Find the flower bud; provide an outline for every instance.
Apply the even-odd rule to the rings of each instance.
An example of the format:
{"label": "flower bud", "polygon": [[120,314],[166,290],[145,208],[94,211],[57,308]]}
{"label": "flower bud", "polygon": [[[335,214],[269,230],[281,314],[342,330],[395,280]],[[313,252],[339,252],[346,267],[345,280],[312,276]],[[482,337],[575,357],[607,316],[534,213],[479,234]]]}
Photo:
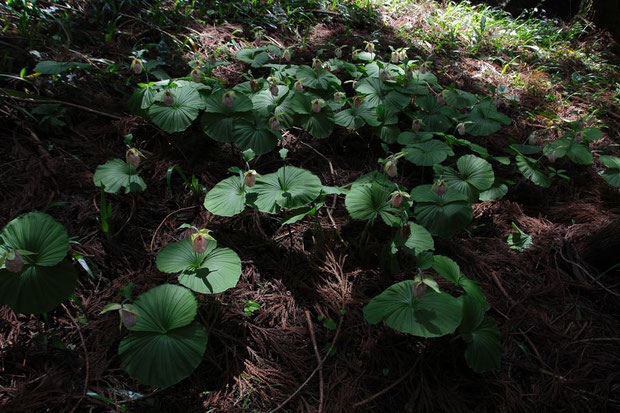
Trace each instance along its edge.
{"label": "flower bud", "polygon": [[558,158],[557,153],[556,151],[553,151],[548,154],[547,155],[548,160],[552,163],[554,163],[557,159]]}
{"label": "flower bud", "polygon": [[5,266],[6,270],[13,273],[17,273],[21,271],[22,270],[24,266],[24,262],[17,250],[12,253],[14,254],[13,258],[7,258],[5,261]]}
{"label": "flower bud", "polygon": [[447,190],[447,186],[443,180],[438,180],[433,184],[432,189],[434,193],[440,197],[441,197],[445,194]]}
{"label": "flower bud", "polygon": [[576,135],[575,139],[576,143],[582,143],[584,138],[584,135],[580,132],[579,131]]}
{"label": "flower bud", "polygon": [[322,107],[320,102],[319,99],[316,99],[312,101],[312,110],[314,113],[318,113],[321,111]]}
{"label": "flower bud", "polygon": [[273,116],[270,120],[270,125],[272,130],[277,131],[281,129],[281,125],[279,121],[276,116]]}
{"label": "flower bud", "polygon": [[143,69],[143,65],[142,63],[139,59],[135,58],[133,58],[131,63],[130,66],[130,70],[135,74],[139,74],[141,73]]}
{"label": "flower bud", "polygon": [[256,92],[259,90],[259,84],[257,80],[256,79],[252,79],[250,82],[251,91]]}
{"label": "flower bud", "polygon": [[195,83],[200,83],[202,74],[200,70],[198,69],[193,69],[190,76],[191,76],[192,81]]}
{"label": "flower bud", "polygon": [[244,185],[250,188],[254,186],[256,181],[256,176],[257,174],[255,170],[250,170],[244,173]]}
{"label": "flower bud", "polygon": [[294,87],[295,85],[295,90],[300,92],[304,90],[302,83],[298,80],[295,84]]}
{"label": "flower bud", "polygon": [[465,126],[462,122],[457,125],[457,131],[461,136],[465,135],[466,131],[466,127]]}
{"label": "flower bud", "polygon": [[411,127],[414,132],[419,132],[421,128],[421,124],[420,120],[416,119],[415,118],[412,122],[412,126]]}
{"label": "flower bud", "polygon": [[234,103],[234,93],[232,92],[227,92],[223,95],[222,99],[222,102],[224,106],[231,109]]}
{"label": "flower bud", "polygon": [[291,55],[289,50],[287,49],[286,49],[283,54],[283,56],[282,56],[285,61],[288,62],[291,60]]}
{"label": "flower bud", "polygon": [[313,68],[317,71],[321,70],[322,68],[322,62],[318,59],[313,59]]}
{"label": "flower bud", "polygon": [[342,56],[342,48],[338,48],[336,49],[335,50],[335,54],[336,58],[341,58]]}
{"label": "flower bud", "polygon": [[164,105],[169,107],[173,105],[174,101],[174,97],[171,92],[167,90],[164,94],[163,97],[163,103]]}
{"label": "flower bud", "polygon": [[130,328],[135,326],[137,321],[137,315],[129,311],[122,309],[121,311],[122,315],[121,316],[123,323],[123,324],[126,328]]}
{"label": "flower bud", "polygon": [[193,249],[196,253],[201,254],[206,250],[207,246],[207,239],[204,235],[200,234],[198,234],[192,241],[192,247]]}
{"label": "flower bud", "polygon": [[396,167],[397,161],[395,160],[391,160],[393,161],[388,161],[385,165],[384,170],[387,175],[392,178],[396,177],[397,175],[397,165]]}
{"label": "flower bud", "polygon": [[279,91],[278,87],[276,83],[272,83],[270,87],[270,91],[272,95],[272,96],[277,97],[279,93]]}
{"label": "flower bud", "polygon": [[403,196],[400,192],[396,192],[392,195],[391,199],[391,203],[392,207],[396,208],[400,208],[401,205],[403,200]]}
{"label": "flower bud", "polygon": [[143,156],[141,152],[135,148],[131,148],[126,151],[126,163],[135,168],[139,166],[140,162],[140,156]]}
{"label": "flower bud", "polygon": [[424,296],[428,288],[426,284],[419,282],[412,284],[412,290],[414,297],[419,298]]}

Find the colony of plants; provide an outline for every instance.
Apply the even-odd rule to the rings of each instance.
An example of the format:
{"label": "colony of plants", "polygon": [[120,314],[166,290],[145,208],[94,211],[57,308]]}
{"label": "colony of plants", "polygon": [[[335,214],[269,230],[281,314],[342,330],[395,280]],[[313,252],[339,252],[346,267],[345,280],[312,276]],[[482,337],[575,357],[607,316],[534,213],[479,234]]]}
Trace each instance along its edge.
{"label": "colony of plants", "polygon": [[[329,2],[243,2],[210,6],[161,1],[148,12],[140,6],[94,1],[91,22],[101,34],[105,58],[83,48],[83,18],[89,6],[10,2],[4,8],[5,32],[19,34],[31,50],[29,57],[3,52],[2,114],[18,136],[28,136],[2,152],[11,177],[0,189],[9,196],[0,234],[0,302],[3,306],[0,353],[7,357],[6,371],[20,378],[17,355],[36,373],[38,354],[30,361],[15,344],[28,332],[27,343],[55,356],[71,354],[72,366],[51,366],[51,377],[72,370],[82,380],[30,400],[35,411],[46,397],[74,405],[73,410],[99,408],[128,411],[154,408],[217,411],[345,411],[343,405],[364,411],[389,407],[392,411],[471,410],[477,405],[487,410],[540,409],[557,396],[523,396],[525,401],[506,404],[507,394],[525,392],[527,380],[583,394],[584,400],[610,410],[620,402],[604,400],[618,383],[601,387],[597,377],[581,385],[566,366],[572,361],[583,374],[616,343],[618,284],[610,282],[620,266],[609,252],[618,245],[620,166],[616,126],[602,110],[583,107],[557,114],[545,111],[572,105],[573,95],[542,85],[548,77],[528,73],[528,82],[518,77],[513,65],[542,64],[573,45],[578,29],[562,37],[548,29],[560,23],[528,16],[516,19],[490,8],[419,1],[337,5]],[[450,81],[461,54],[502,74],[498,77]],[[142,25],[152,39],[113,59],[111,49],[127,47],[123,37]],[[83,87],[87,96],[114,96],[121,109],[74,99]],[[574,51],[575,59],[618,76],[608,64]],[[576,349],[603,342],[596,357],[574,360]],[[42,36],[54,32],[65,53],[51,53]],[[5,401],[12,410],[23,397],[17,386],[1,383],[11,389]],[[391,28],[406,12],[429,13],[424,24],[413,16]],[[547,47],[534,57],[519,49],[535,42]],[[519,34],[519,40],[502,38],[501,27]],[[192,22],[199,25],[185,33],[175,26]],[[229,34],[215,40],[210,24]],[[459,394],[438,403],[449,387]],[[466,396],[480,385],[486,395]],[[322,40],[320,30],[340,32]],[[249,34],[227,22],[244,23]],[[619,367],[620,360],[613,355],[609,365]],[[16,72],[14,65],[35,60]],[[620,103],[601,92],[612,106]],[[540,105],[527,106],[534,95]]]}

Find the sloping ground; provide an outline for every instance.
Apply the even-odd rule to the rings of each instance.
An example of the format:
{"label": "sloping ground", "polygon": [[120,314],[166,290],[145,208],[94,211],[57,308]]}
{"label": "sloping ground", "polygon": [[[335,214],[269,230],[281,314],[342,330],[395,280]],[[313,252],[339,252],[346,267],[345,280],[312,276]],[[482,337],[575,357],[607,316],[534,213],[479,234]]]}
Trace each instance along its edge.
{"label": "sloping ground", "polygon": [[[45,60],[89,62],[99,70],[76,72],[73,79],[30,76],[24,81],[3,77],[3,88],[20,89],[75,106],[61,105],[63,125],[54,125],[20,111],[34,106],[20,98],[3,99],[0,156],[1,227],[23,212],[45,209],[66,227],[75,241],[71,251],[87,258],[93,277],[82,271],[74,299],[44,317],[20,315],[3,306],[0,311],[0,405],[3,411],[123,411],[270,411],[285,403],[280,411],[307,412],[393,411],[397,412],[458,411],[615,411],[620,409],[620,289],[618,269],[620,194],[600,177],[601,163],[583,167],[559,159],[553,167],[566,170],[570,180],[555,177],[550,188],[541,188],[505,167],[496,174],[517,181],[503,199],[475,204],[473,224],[449,240],[435,239],[436,252],[454,258],[464,273],[481,284],[501,331],[502,362],[499,370],[479,375],[469,370],[463,357],[463,343],[450,337],[419,339],[364,320],[362,307],[392,283],[411,278],[411,273],[388,274],[380,264],[389,227],[377,225],[365,245],[358,242],[365,225],[349,218],[342,196],[330,198],[315,223],[310,219],[282,228],[277,218],[253,211],[227,219],[211,215],[202,206],[203,197],[187,189],[176,172],[167,186],[167,168],[177,165],[207,188],[214,187],[241,158],[231,147],[208,139],[197,124],[179,135],[166,135],[144,119],[128,114],[127,100],[135,85],[125,64],[135,44],[153,43],[149,59],[164,56],[168,73],[186,76],[190,49],[206,55],[221,47],[236,50],[251,36],[247,24],[191,21],[164,7],[156,17],[122,12],[108,42],[97,22],[91,28],[82,16],[109,21],[106,9],[73,2],[75,14],[66,26],[72,38],[70,46],[60,47],[51,37],[35,36],[33,46],[17,28],[5,33],[5,72],[16,76],[24,66],[31,75],[38,56],[24,52],[35,48]],[[588,121],[605,132],[591,147],[618,155],[619,75],[606,33],[546,20],[516,21],[495,10],[418,1],[411,4],[393,3],[368,12],[383,19],[375,25],[364,24],[364,14],[339,21],[326,9],[308,32],[266,28],[250,39],[255,46],[274,42],[294,48],[294,63],[309,65],[320,49],[324,60],[333,56],[333,44],[364,48],[364,41],[377,40],[377,52],[387,61],[391,47],[403,47],[445,85],[498,99],[499,108],[514,121],[493,136],[471,139],[498,155],[512,141],[520,143],[555,140],[566,122],[593,115]],[[238,286],[219,295],[196,295],[200,303],[198,318],[208,329],[209,341],[203,362],[191,376],[169,389],[157,390],[139,384],[125,373],[116,352],[124,333],[113,315],[98,315],[105,305],[120,299],[119,290],[133,282],[134,297],[153,286],[176,280],[156,270],[156,252],[184,235],[176,229],[184,222],[214,230],[220,244],[233,247],[242,259],[243,272]],[[291,164],[313,171],[325,185],[346,185],[376,167],[382,148],[365,134],[338,129],[328,140],[314,140],[296,130],[284,137]],[[142,175],[149,186],[143,194],[111,196],[113,241],[108,241],[99,228],[99,193],[91,178],[97,166],[125,152],[124,136],[129,133],[146,158]],[[511,251],[506,242],[514,223],[533,238],[533,246],[524,252]],[[222,52],[233,63],[214,72],[229,86],[243,81],[244,65]],[[276,151],[260,157],[260,168],[275,169],[280,162]],[[418,182],[417,168],[398,164],[408,184]],[[248,317],[244,312],[245,303],[252,300],[262,308]],[[326,360],[318,374],[313,342]],[[186,49],[174,42],[191,35]],[[54,24],[43,29],[64,36]]]}

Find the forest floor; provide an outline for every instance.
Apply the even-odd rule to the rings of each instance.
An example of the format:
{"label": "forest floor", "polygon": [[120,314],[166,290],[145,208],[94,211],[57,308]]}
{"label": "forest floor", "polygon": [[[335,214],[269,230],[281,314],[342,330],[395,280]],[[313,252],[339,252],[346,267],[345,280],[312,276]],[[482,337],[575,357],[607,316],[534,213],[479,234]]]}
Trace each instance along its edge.
{"label": "forest floor", "polygon": [[[85,259],[74,298],[44,317],[22,315],[0,306],[0,410],[4,412],[74,411],[268,412],[287,401],[280,411],[301,412],[430,412],[620,411],[620,229],[620,193],[600,178],[601,163],[588,166],[559,162],[571,180],[556,179],[548,189],[522,179],[502,200],[476,203],[471,227],[449,240],[435,239],[435,250],[456,260],[464,273],[481,284],[501,333],[502,362],[499,370],[477,375],[465,365],[463,343],[450,336],[433,339],[412,337],[364,320],[362,306],[393,282],[411,278],[406,271],[391,276],[379,265],[388,226],[376,225],[366,246],[358,243],[364,224],[350,219],[341,196],[330,197],[317,222],[306,220],[286,228],[274,217],[252,211],[229,219],[212,215],[201,206],[205,195],[192,192],[175,172],[167,184],[167,169],[176,164],[208,189],[227,176],[227,168],[240,164],[240,153],[205,136],[199,125],[170,136],[142,118],[129,114],[127,102],[136,84],[127,67],[132,52],[143,47],[151,60],[160,57],[170,76],[186,76],[191,58],[218,50],[232,62],[213,73],[229,87],[243,81],[243,64],[233,59],[235,49],[249,45],[276,44],[294,49],[294,63],[310,64],[317,53],[331,58],[335,44],[363,48],[365,41],[377,41],[377,52],[388,60],[391,48],[407,47],[445,85],[453,84],[469,92],[496,97],[513,124],[475,142],[499,154],[509,141],[527,143],[533,132],[546,136],[558,135],[556,125],[588,115],[605,137],[592,145],[620,150],[620,71],[611,36],[580,21],[564,23],[544,18],[517,20],[491,9],[441,5],[423,0],[344,12],[308,11],[309,22],[263,21],[248,8],[225,17],[220,6],[202,22],[188,9],[174,9],[174,2],[161,2],[151,12],[131,4],[110,8],[109,2],[40,2],[41,13],[21,13],[0,5],[5,30],[0,36],[0,73],[0,87],[36,94],[56,109],[49,117],[32,112],[35,102],[21,97],[0,97],[0,228],[22,213],[43,209],[65,225],[73,241],[71,252]],[[175,277],[159,272],[154,262],[159,249],[182,236],[177,229],[183,222],[210,229],[241,256],[243,272],[238,286],[218,295],[199,295],[199,317],[210,336],[203,362],[189,378],[163,391],[139,384],[124,371],[116,351],[123,334],[115,316],[98,314],[106,304],[120,300],[119,290],[131,284],[135,295]],[[327,185],[345,185],[376,168],[381,145],[341,128],[330,139],[312,140],[300,133],[284,135],[292,164],[312,171]],[[149,189],[134,196],[111,195],[113,237],[109,241],[100,230],[99,191],[92,183],[95,167],[125,153],[124,136],[131,133],[134,144],[146,157],[143,175]],[[54,78],[32,72],[38,60],[77,61],[94,66]],[[533,247],[523,252],[512,251],[505,241],[514,223],[533,238]],[[277,167],[278,153],[262,154],[260,164],[266,170]],[[330,353],[318,374],[311,329],[321,356]],[[248,300],[258,303],[261,309],[248,316],[243,310]],[[401,174],[412,173],[404,164]]]}

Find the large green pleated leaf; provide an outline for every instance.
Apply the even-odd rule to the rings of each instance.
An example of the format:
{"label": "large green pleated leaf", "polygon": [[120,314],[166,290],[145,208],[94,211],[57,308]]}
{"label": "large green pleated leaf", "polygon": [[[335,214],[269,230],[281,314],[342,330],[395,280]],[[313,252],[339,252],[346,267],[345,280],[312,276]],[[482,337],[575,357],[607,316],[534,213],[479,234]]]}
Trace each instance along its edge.
{"label": "large green pleated leaf", "polygon": [[209,240],[205,252],[198,254],[193,250],[191,240],[185,239],[170,244],[160,251],[157,257],[157,266],[160,271],[168,273],[180,273],[178,282],[195,291],[202,293],[218,293],[235,286],[239,279],[241,272],[241,265],[240,258],[233,250],[226,248],[216,248],[216,241]]}
{"label": "large green pleated leaf", "polygon": [[376,108],[370,105],[365,100],[357,107],[353,106],[336,113],[335,118],[335,123],[340,126],[350,129],[355,130],[359,129],[367,123],[371,126],[378,127],[380,123],[377,118],[376,112]]}
{"label": "large green pleated leaf", "polygon": [[195,252],[190,239],[185,239],[180,241],[171,243],[162,249],[158,254],[156,261],[157,266],[160,271],[167,273],[178,273],[188,269],[196,269],[200,267],[207,255],[217,247],[217,242],[213,240],[208,240],[206,250],[202,253]]}
{"label": "large green pleated leaf", "polygon": [[472,94],[458,89],[448,90],[443,92],[442,95],[445,99],[448,105],[458,109],[464,108],[468,108],[474,105],[478,100],[476,96]]}
{"label": "large green pleated leaf", "polygon": [[416,215],[416,220],[426,227],[433,235],[437,235],[443,238],[450,238],[457,232],[463,229],[471,222],[473,215],[472,207],[467,201],[466,196],[457,191],[448,188],[447,192],[442,196],[437,195],[432,189],[432,185],[422,185],[413,189],[411,194],[412,198],[417,204],[414,211]]}
{"label": "large green pleated leaf", "polygon": [[230,92],[225,90],[218,90],[205,99],[205,112],[201,118],[201,124],[204,131],[210,138],[220,142],[232,142],[236,139],[233,130],[234,126],[240,121],[248,117],[247,115],[253,108],[253,103],[246,95],[238,93],[234,95],[232,107],[227,107],[223,102],[224,93]]}
{"label": "large green pleated leaf", "polygon": [[502,125],[508,125],[511,123],[511,119],[505,115],[497,111],[492,99],[488,98],[481,101],[473,107],[470,113],[463,115],[458,119],[466,123],[466,132],[471,135],[476,136],[488,136],[500,130]]}
{"label": "large green pleated leaf", "polygon": [[480,192],[488,189],[492,186],[495,179],[493,169],[489,162],[473,155],[463,155],[457,162],[458,171],[448,167],[437,167],[436,171],[445,181],[448,186],[466,195],[470,203],[474,203],[478,201]]}
{"label": "large green pleated leaf", "polygon": [[143,294],[132,304],[138,315],[136,323],[133,327],[128,328],[133,331],[157,332],[163,334],[174,329],[186,326],[192,322],[197,312],[197,301],[191,292],[185,288],[179,286],[168,284],[164,284],[153,288]]}
{"label": "large green pleated leaf", "polygon": [[222,292],[237,285],[241,274],[241,264],[239,256],[232,250],[228,248],[217,248],[210,251],[203,262],[198,269],[187,270],[179,275],[179,282],[194,291],[206,294],[214,294]]}
{"label": "large green pleated leaf", "polygon": [[53,266],[57,264],[65,258],[67,254],[69,246],[69,242],[67,233],[63,225],[54,220],[51,216],[41,212],[35,211],[20,216],[8,223],[0,235],[0,238],[4,244],[12,249],[29,251],[33,255],[23,255],[22,258],[25,263],[30,265],[47,266]]}
{"label": "large green pleated leaf", "polygon": [[413,250],[415,255],[425,251],[434,250],[434,243],[433,239],[431,235],[423,226],[411,222],[407,225],[409,225],[410,229],[410,235],[406,241],[405,246],[410,249]]}
{"label": "large green pleated leaf", "polygon": [[327,90],[331,86],[340,86],[341,82],[336,76],[324,69],[316,70],[308,66],[303,65],[298,68],[296,75],[297,79],[301,82],[304,87],[315,89]]}
{"label": "large green pleated leaf", "polygon": [[448,257],[440,255],[435,255],[433,258],[433,262],[432,267],[436,272],[446,279],[450,281],[456,285],[460,285],[460,281],[463,276],[458,265],[455,261]]}
{"label": "large green pleated leaf", "polygon": [[378,182],[353,185],[351,189],[347,194],[345,198],[345,206],[351,217],[355,219],[368,220],[374,220],[378,215],[390,226],[394,220],[393,216],[399,212],[391,206],[390,200],[393,189]]}
{"label": "large green pleated leaf", "polygon": [[454,154],[451,148],[446,144],[440,141],[434,139],[412,144],[403,148],[404,158],[418,166],[432,166],[444,161],[449,156]]}
{"label": "large green pleated leaf", "polygon": [[116,194],[122,189],[127,193],[143,192],[146,188],[146,184],[139,174],[137,169],[131,166],[123,160],[117,158],[109,161],[104,164],[97,167],[93,178],[94,184],[98,187],[104,186],[105,192]]}
{"label": "large green pleated leaf", "polygon": [[355,89],[360,94],[365,95],[365,101],[369,107],[378,107],[379,105],[383,105],[391,110],[395,113],[399,112],[409,105],[410,101],[409,97],[396,91],[390,86],[386,85],[381,79],[372,77],[363,79],[356,84]]}
{"label": "large green pleated leaf", "polygon": [[245,209],[246,199],[246,190],[240,177],[238,176],[232,176],[221,181],[210,190],[205,197],[204,206],[209,212],[221,216],[229,217],[240,213]]}
{"label": "large green pleated leaf", "polygon": [[171,106],[167,106],[161,102],[154,103],[149,109],[149,115],[152,121],[163,130],[169,133],[173,133],[182,131],[188,128],[194,120],[198,117],[199,111],[205,107],[205,105],[196,87],[186,86],[168,89],[173,96],[174,100]]}
{"label": "large green pleated leaf", "polygon": [[252,96],[253,110],[254,110],[264,117],[268,118],[275,115],[283,128],[288,128],[294,125],[292,105],[291,104],[291,99],[293,95],[286,86],[281,85],[277,87],[279,91],[278,96],[273,96],[270,90],[264,90],[259,92]]}
{"label": "large green pleated leaf", "polygon": [[493,370],[499,367],[501,359],[500,334],[494,319],[488,316],[484,317],[484,309],[479,301],[472,297],[462,297],[463,307],[463,320],[462,324],[459,328],[460,336],[467,344],[465,352],[465,356],[468,366],[477,373]]}
{"label": "large green pleated leaf", "polygon": [[316,138],[325,138],[331,135],[335,124],[333,111],[328,105],[324,104],[319,112],[315,113],[312,109],[312,97],[302,92],[294,92],[291,98],[291,108],[296,114],[297,123],[301,125],[303,129]]}
{"label": "large green pleated leaf", "polygon": [[620,187],[620,158],[611,156],[600,156],[599,161],[609,168],[602,175],[605,180],[610,184],[617,187]]}
{"label": "large green pleated leaf", "polygon": [[549,157],[552,153],[556,158],[560,158],[567,156],[575,163],[586,165],[591,164],[593,160],[592,154],[589,148],[583,144],[577,143],[574,139],[562,138],[546,145],[543,150],[543,153]]}
{"label": "large green pleated leaf", "polygon": [[253,68],[260,68],[269,61],[269,56],[264,48],[257,48],[255,49],[249,48],[239,50],[236,54],[236,58],[241,61],[248,64]]}
{"label": "large green pleated leaf", "polygon": [[238,120],[233,128],[234,141],[243,152],[248,149],[252,149],[257,156],[271,151],[276,147],[278,140],[278,136],[269,127],[267,119],[257,114],[246,119]]}
{"label": "large green pleated leaf", "polygon": [[422,297],[413,297],[413,280],[407,280],[393,285],[371,300],[364,308],[364,318],[373,325],[383,321],[390,327],[402,332],[422,337],[436,337],[446,335],[454,332],[461,322],[462,314],[461,301],[445,293],[438,293],[429,288]]}
{"label": "large green pleated leaf", "polygon": [[53,266],[26,265],[20,273],[13,273],[0,268],[0,303],[7,305],[17,312],[27,314],[38,314],[50,311],[67,299],[73,292],[77,284],[77,274],[70,260],[65,260]]}
{"label": "large green pleated leaf", "polygon": [[453,118],[457,116],[457,113],[451,108],[438,102],[434,95],[427,95],[416,98],[415,104],[423,110],[413,113],[412,118],[421,120],[425,131],[432,132],[446,132],[453,124]]}
{"label": "large green pleated leaf", "polygon": [[257,197],[255,205],[261,212],[272,213],[277,213],[280,208],[289,209],[293,209],[301,207],[310,203],[318,197],[322,189],[322,185],[320,180],[317,176],[306,170],[290,166],[279,168],[277,172],[265,175],[257,180],[253,190]]}
{"label": "large green pleated leaf", "polygon": [[127,372],[142,383],[163,388],[173,385],[189,375],[199,365],[206,348],[207,336],[205,328],[196,323],[192,323],[197,311],[196,299],[188,289],[180,286],[165,284],[153,288],[140,296],[132,306],[137,313],[136,325],[130,328],[131,332],[123,339],[119,346],[119,355]]}
{"label": "large green pleated leaf", "polygon": [[201,362],[207,343],[207,334],[205,328],[199,324],[195,323],[190,325],[172,330],[165,334],[146,332],[133,332],[127,335],[121,342],[119,346],[119,355],[127,372],[141,383],[161,388],[165,388],[174,385],[191,374]]}
{"label": "large green pleated leaf", "polygon": [[518,154],[515,158],[516,164],[523,176],[530,180],[535,184],[546,188],[550,186],[551,181],[548,175],[537,167],[538,162],[534,159],[526,157]]}

